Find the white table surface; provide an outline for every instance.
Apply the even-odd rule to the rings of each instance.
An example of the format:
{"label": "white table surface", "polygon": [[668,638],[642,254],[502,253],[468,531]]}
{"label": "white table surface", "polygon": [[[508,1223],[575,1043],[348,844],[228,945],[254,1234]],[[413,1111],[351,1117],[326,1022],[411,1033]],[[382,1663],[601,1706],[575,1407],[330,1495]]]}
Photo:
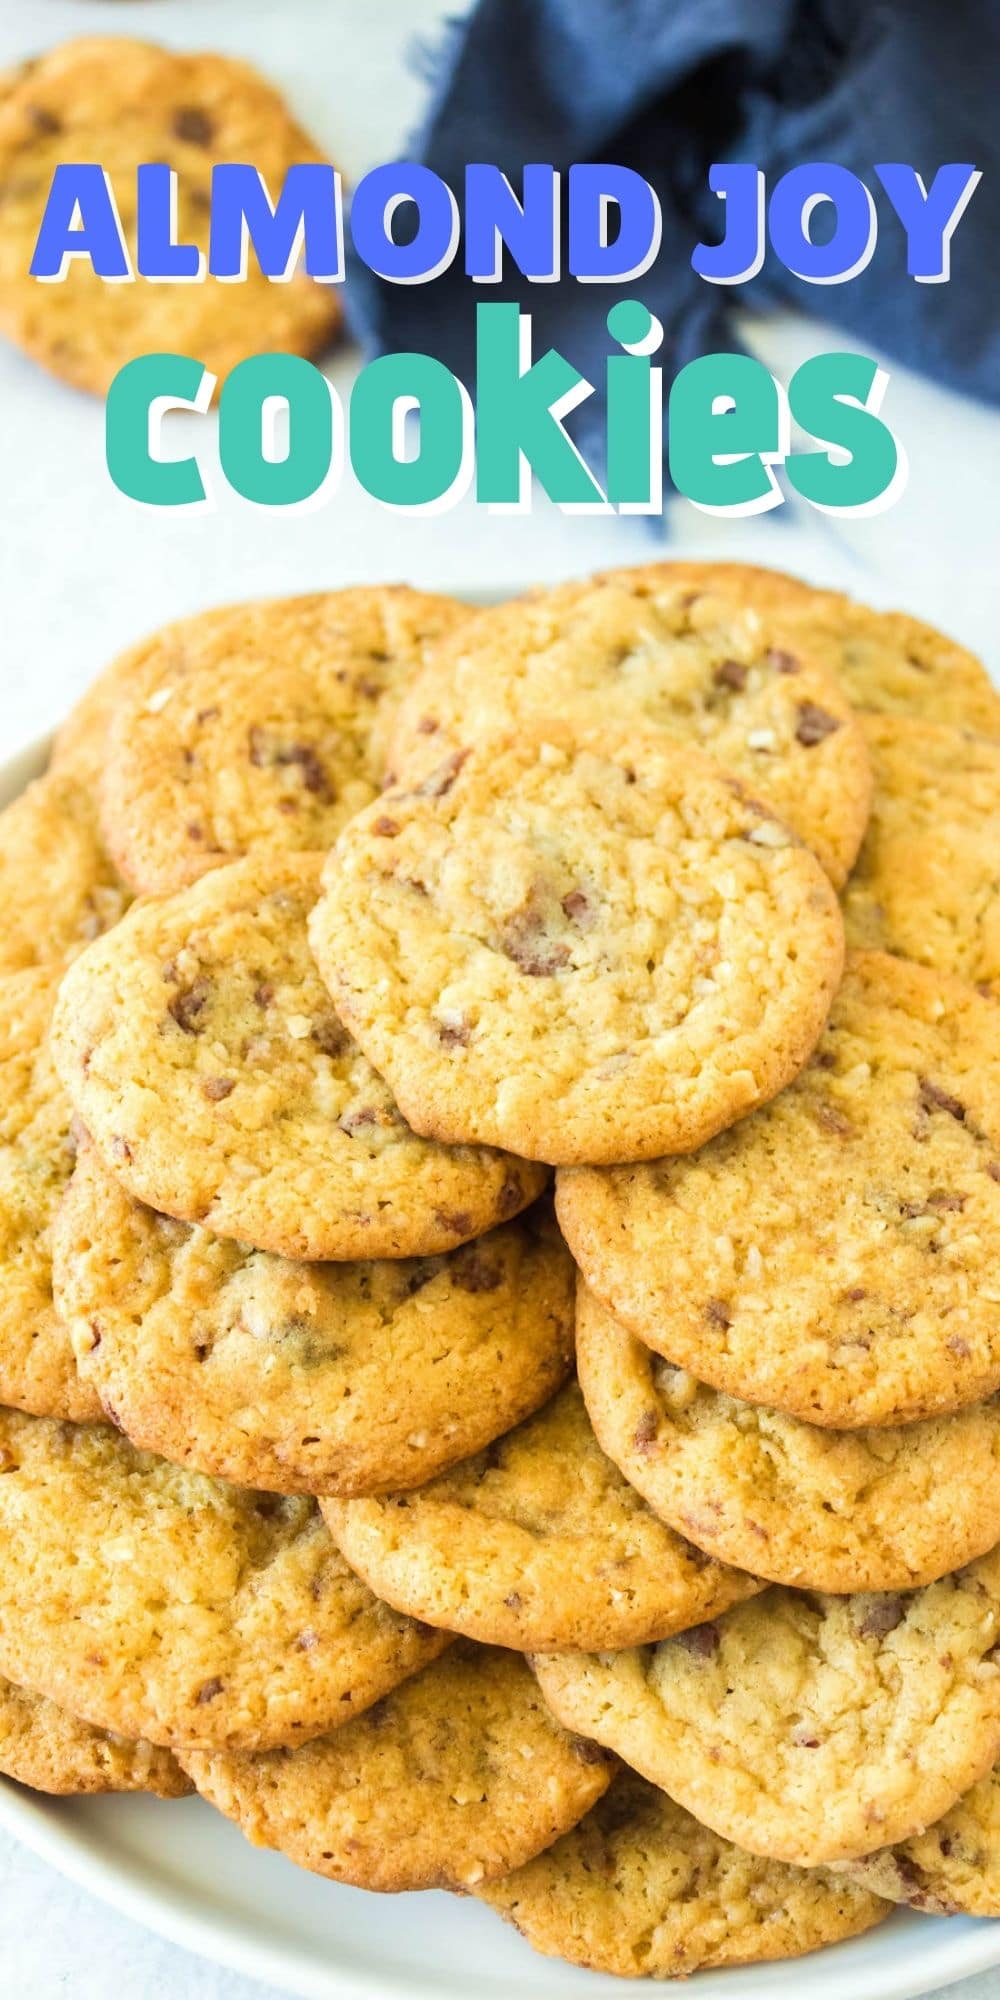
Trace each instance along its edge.
{"label": "white table surface", "polygon": [[[50,725],[112,653],[167,617],[245,595],[399,578],[442,588],[504,587],[581,573],[600,563],[646,559],[659,545],[646,524],[564,518],[544,507],[528,519],[490,518],[469,503],[438,519],[391,517],[349,485],[322,511],[286,521],[223,498],[216,513],[177,518],[137,509],[112,489],[104,468],[102,411],[5,348],[0,350],[4,489],[0,504],[0,601],[2,609],[0,756],[6,756]],[[933,619],[979,650],[998,674],[996,505],[990,469],[1000,458],[1000,415],[893,370],[884,412],[908,447],[909,488],[888,514],[841,525],[789,509],[753,523],[709,521],[681,502],[670,509],[671,546],[675,551],[778,564]],[[412,39],[433,32],[450,9],[442,0],[49,0],[0,0],[0,67],[72,34],[95,32],[144,34],[183,46],[216,46],[261,62],[352,178],[377,161],[400,156],[423,94],[406,65]],[[264,2000],[274,1992],[196,1960],[109,1912],[0,1834],[0,1994],[35,2000],[159,2000]],[[808,353],[840,344],[832,329],[790,318],[741,327],[743,336],[783,375]],[[999,1970],[950,1990],[965,2000],[1000,2000]],[[330,368],[337,383],[348,384],[357,359],[346,351]]]}

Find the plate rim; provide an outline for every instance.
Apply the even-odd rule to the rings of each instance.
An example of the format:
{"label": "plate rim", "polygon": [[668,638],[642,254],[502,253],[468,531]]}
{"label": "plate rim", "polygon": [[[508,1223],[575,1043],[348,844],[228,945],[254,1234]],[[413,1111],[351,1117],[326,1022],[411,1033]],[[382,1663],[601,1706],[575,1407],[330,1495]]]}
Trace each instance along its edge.
{"label": "plate rim", "polygon": [[[180,1890],[144,1877],[152,1872],[145,1863],[134,1864],[135,1874],[113,1865],[84,1827],[54,1823],[54,1806],[73,1802],[25,1792],[11,1779],[0,1776],[0,1825],[56,1872],[145,1930],[212,1963],[309,2000],[313,2000],[392,2000],[382,1974],[360,1975],[331,1959],[329,1978],[302,1963],[296,1969],[296,1987],[287,1988],[287,1963],[279,1948],[265,1943],[248,1931],[242,1939],[233,1920],[197,1910]],[[428,1992],[424,1983],[410,1988],[414,1996]]]}
{"label": "plate rim", "polygon": [[[402,1977],[378,1967],[363,1972],[337,1958],[333,1939],[328,1967],[321,1968],[304,1956],[290,1962],[284,1952],[226,1914],[200,1911],[185,1894],[157,1877],[154,1865],[141,1858],[126,1868],[107,1855],[87,1827],[58,1823],[57,1810],[75,1802],[31,1793],[0,1776],[0,1826],[68,1880],[131,1921],[184,1950],[300,2000],[436,2000],[455,1989],[415,1971]],[[995,1968],[1000,1961],[1000,1920],[932,1917],[902,1907],[888,1920],[901,1944],[888,1963],[849,1981],[855,2000],[918,2000],[918,1996]],[[753,1993],[764,1995],[776,1973],[801,1971],[804,1981],[814,1965],[828,1973],[841,1955],[879,1935],[879,1929],[794,1959],[718,1969],[697,1975],[699,1991],[731,1992],[736,2000]],[[625,1995],[651,1991],[649,1980],[616,1978],[613,1989]],[[566,1961],[537,1961],[581,1981],[587,1975]],[[186,1801],[209,1815],[211,1809],[201,1800]],[[610,1976],[603,1974],[600,1991],[610,1991]],[[573,1989],[585,2000],[586,1984]]]}

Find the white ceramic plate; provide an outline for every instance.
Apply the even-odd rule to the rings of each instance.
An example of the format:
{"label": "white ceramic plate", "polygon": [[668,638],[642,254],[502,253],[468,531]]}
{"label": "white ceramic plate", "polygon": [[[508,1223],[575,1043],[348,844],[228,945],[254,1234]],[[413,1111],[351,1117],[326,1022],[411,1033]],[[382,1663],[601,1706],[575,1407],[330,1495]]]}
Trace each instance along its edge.
{"label": "white ceramic plate", "polygon": [[[478,2000],[581,2000],[650,1993],[650,1985],[588,1974],[536,1955],[490,1912],[474,1902],[436,1893],[381,1898],[312,1877],[276,1855],[252,1849],[235,1828],[199,1800],[165,1803],[144,1798],[46,1799],[0,1778],[0,1824],[58,1870],[131,1918],[193,1952],[310,2000]],[[801,1960],[697,1976],[698,2000],[800,2000],[804,1989],[815,2000],[903,2000],[1000,1964],[1000,1923],[934,1919],[903,1911],[870,1935]],[[45,767],[48,745],[42,741],[0,768],[0,807]]]}

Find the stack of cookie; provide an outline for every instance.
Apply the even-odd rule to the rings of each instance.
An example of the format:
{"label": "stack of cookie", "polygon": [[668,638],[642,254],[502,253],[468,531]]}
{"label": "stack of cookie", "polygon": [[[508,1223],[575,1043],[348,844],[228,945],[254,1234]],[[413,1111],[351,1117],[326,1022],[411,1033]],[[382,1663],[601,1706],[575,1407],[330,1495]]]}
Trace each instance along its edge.
{"label": "stack of cookie", "polygon": [[483,612],[409,589],[355,590],[209,613],[167,629],[111,667],[59,734],[50,771],[0,818],[3,1155],[0,1171],[0,1769],[45,1790],[197,1790],[256,1839],[323,1874],[381,1891],[443,1885],[482,1896],[543,1950],[612,1972],[660,1975],[805,1951],[870,1927],[898,1901],[1000,1914],[1000,1287],[1000,824],[1000,702],[979,662],[935,632],[764,571],[670,563],[597,577]]}

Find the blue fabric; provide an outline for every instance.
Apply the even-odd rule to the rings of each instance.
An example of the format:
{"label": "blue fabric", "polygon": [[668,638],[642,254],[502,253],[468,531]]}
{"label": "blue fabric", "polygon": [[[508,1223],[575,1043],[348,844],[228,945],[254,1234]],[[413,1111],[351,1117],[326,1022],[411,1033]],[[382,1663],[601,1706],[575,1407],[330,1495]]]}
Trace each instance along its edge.
{"label": "blue fabric", "polygon": [[[655,267],[626,290],[644,299],[665,325],[662,361],[667,381],[695,353],[738,345],[728,319],[735,305],[793,303],[844,328],[845,345],[876,347],[943,383],[1000,402],[1000,298],[996,281],[997,191],[1000,180],[1000,0],[736,0],[480,0],[466,19],[454,25],[437,58],[428,120],[413,152],[460,191],[467,161],[493,161],[518,185],[522,164],[538,159],[563,168],[584,159],[626,162],[655,184],[663,209],[663,244]],[[757,279],[737,287],[709,286],[689,268],[694,244],[720,235],[722,207],[706,186],[708,165],[726,157],[755,161],[772,180],[788,167],[809,160],[836,160],[871,185],[879,211],[879,242],[869,269],[846,284],[816,288],[793,278],[770,255]],[[435,354],[468,383],[473,377],[475,308],[481,299],[518,298],[533,313],[536,355],[554,344],[597,386],[609,347],[604,318],[617,290],[571,281],[532,287],[516,276],[486,290],[467,281],[459,257],[451,270],[425,286],[392,287],[354,263],[347,292],[353,325],[370,352],[418,349]],[[921,285],[906,277],[904,233],[871,173],[875,161],[902,160],[930,178],[947,159],[972,162],[984,176],[954,234],[950,283]],[[604,422],[596,397],[580,411],[580,441],[592,448]]]}

